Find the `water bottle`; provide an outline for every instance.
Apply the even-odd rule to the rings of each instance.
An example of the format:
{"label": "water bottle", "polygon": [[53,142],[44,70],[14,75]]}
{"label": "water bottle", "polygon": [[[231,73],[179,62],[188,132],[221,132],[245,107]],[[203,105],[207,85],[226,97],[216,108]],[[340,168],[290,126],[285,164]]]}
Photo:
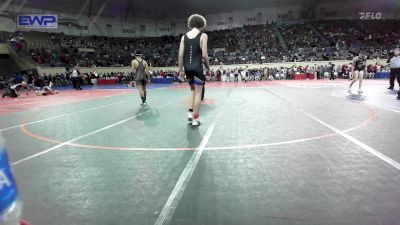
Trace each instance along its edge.
{"label": "water bottle", "polygon": [[20,225],[21,207],[22,209],[21,203],[18,197],[18,193],[15,180],[12,173],[11,166],[9,162],[8,157],[5,146],[3,137],[0,132],[0,225]]}

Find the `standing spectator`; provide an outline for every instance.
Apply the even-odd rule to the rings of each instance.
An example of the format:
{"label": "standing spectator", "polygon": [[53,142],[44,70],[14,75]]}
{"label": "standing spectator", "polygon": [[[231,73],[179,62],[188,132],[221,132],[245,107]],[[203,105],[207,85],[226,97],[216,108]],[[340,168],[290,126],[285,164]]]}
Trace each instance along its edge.
{"label": "standing spectator", "polygon": [[306,68],[306,79],[309,80],[310,75],[312,71],[311,72],[311,67],[307,65]]}
{"label": "standing spectator", "polygon": [[393,56],[388,60],[390,64],[390,85],[388,89],[393,90],[396,77],[400,87],[400,58],[399,53],[400,55],[400,49],[398,48],[396,48],[393,53]]}
{"label": "standing spectator", "polygon": [[335,79],[335,65],[331,62],[329,62],[329,65],[327,69],[330,71],[328,71],[330,74],[330,80],[334,81]]}
{"label": "standing spectator", "polygon": [[71,77],[72,79],[73,88],[77,90],[82,90],[81,87],[81,80],[79,74],[80,74],[78,65],[76,65],[73,69]]}

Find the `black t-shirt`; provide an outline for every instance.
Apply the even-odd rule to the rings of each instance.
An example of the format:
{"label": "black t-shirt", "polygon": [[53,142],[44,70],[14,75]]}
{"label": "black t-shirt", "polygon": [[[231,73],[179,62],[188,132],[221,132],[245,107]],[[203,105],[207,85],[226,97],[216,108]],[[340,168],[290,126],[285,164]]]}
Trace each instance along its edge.
{"label": "black t-shirt", "polygon": [[357,57],[355,61],[355,70],[359,70],[360,71],[365,69],[366,65],[366,59]]}

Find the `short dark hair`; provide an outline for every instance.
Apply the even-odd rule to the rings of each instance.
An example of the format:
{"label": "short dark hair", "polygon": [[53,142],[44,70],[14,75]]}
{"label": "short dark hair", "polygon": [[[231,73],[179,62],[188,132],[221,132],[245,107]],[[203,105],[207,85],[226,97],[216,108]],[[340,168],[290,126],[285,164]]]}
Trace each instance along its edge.
{"label": "short dark hair", "polygon": [[192,14],[188,19],[188,26],[190,29],[195,28],[201,29],[206,27],[206,19],[202,16],[198,14]]}
{"label": "short dark hair", "polygon": [[142,56],[142,51],[140,49],[136,49],[134,53],[133,52],[132,56]]}

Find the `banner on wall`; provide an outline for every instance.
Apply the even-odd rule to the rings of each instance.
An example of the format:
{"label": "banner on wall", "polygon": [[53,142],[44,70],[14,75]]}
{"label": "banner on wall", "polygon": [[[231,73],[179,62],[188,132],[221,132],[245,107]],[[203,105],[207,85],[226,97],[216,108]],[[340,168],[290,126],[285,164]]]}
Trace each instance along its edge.
{"label": "banner on wall", "polygon": [[17,28],[30,29],[57,29],[58,27],[58,18],[56,14],[18,14],[17,17]]}
{"label": "banner on wall", "polygon": [[380,12],[359,12],[359,19],[362,20],[378,20],[382,19],[382,13]]}

